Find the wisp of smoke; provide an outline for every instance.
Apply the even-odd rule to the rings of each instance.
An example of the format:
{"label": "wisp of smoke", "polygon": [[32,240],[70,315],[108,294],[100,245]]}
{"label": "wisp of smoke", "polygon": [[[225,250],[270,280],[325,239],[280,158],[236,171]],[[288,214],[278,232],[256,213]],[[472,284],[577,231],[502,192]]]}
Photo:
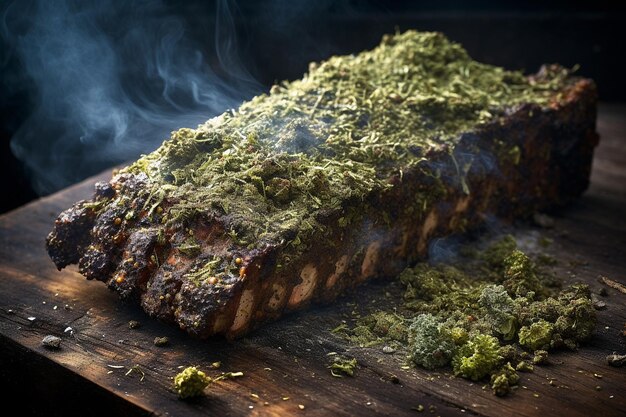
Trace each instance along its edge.
{"label": "wisp of smoke", "polygon": [[[261,87],[241,64],[238,56],[232,8],[227,1],[219,1],[216,16],[207,17],[207,24],[215,27],[215,43],[199,44],[190,39],[184,19],[174,14],[164,2],[158,0],[122,1],[109,2],[60,0],[56,1],[36,0],[31,2],[15,1],[4,8],[1,25],[1,36],[19,58],[24,74],[14,88],[24,88],[25,82],[34,106],[26,121],[12,139],[11,148],[31,174],[34,188],[40,194],[50,193],[110,166],[130,160],[155,148],[177,127],[192,127],[258,93]],[[207,52],[218,57],[217,63],[207,62]],[[228,79],[218,76],[217,72],[228,74]]]}

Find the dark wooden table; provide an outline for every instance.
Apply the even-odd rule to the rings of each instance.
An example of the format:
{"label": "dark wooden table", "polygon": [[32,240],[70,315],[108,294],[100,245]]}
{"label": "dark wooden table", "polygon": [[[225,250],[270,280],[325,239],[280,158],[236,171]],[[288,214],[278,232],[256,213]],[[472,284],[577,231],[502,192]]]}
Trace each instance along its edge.
{"label": "dark wooden table", "polygon": [[[30,414],[53,415],[265,415],[359,415],[415,415],[417,405],[423,405],[425,414],[440,415],[523,416],[605,416],[626,414],[626,368],[608,367],[604,357],[614,351],[626,354],[626,338],[620,334],[626,322],[626,295],[607,287],[606,310],[598,311],[599,323],[593,340],[575,353],[562,352],[551,355],[553,365],[537,367],[534,373],[524,373],[519,388],[508,398],[497,398],[482,384],[452,377],[449,373],[402,368],[403,356],[383,354],[379,348],[352,348],[328,331],[350,316],[358,301],[375,300],[384,284],[374,283],[334,305],[292,315],[231,344],[223,339],[195,341],[179,330],[148,318],[139,308],[124,304],[100,282],[87,282],[73,268],[58,272],[46,254],[43,241],[56,215],[75,201],[91,195],[94,178],[51,196],[39,200],[0,217],[0,371],[3,405],[13,402]],[[529,225],[517,227],[518,236],[545,236],[555,239],[548,251],[559,259],[558,273],[567,282],[586,281],[597,293],[604,285],[597,281],[602,275],[626,284],[626,105],[603,105],[597,123],[602,138],[595,157],[591,188],[578,202],[556,214],[556,228],[544,231]],[[214,377],[223,371],[243,371],[244,377],[213,384],[206,397],[189,402],[179,400],[171,388],[172,378],[182,366],[197,365]],[[358,359],[359,367],[354,378],[334,378],[327,368],[331,352],[346,353]],[[40,341],[48,333],[62,337],[62,348],[57,351],[45,350]],[[152,344],[156,336],[168,336],[171,345],[158,348]],[[143,327],[132,331],[128,328],[128,320],[139,320]],[[209,368],[217,360],[223,364],[219,370]]]}

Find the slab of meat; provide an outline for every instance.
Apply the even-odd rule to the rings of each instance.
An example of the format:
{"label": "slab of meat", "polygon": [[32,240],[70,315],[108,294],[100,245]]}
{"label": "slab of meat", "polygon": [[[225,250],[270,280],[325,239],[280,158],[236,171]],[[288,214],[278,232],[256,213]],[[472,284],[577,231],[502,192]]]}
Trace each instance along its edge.
{"label": "slab of meat", "polygon": [[269,94],[258,97],[194,129],[180,129],[157,150],[116,174],[110,182],[97,184],[93,200],[78,202],[59,216],[46,242],[49,254],[59,269],[76,262],[85,278],[101,280],[126,299],[138,301],[150,315],[176,324],[195,336],[204,337],[219,333],[234,338],[267,321],[314,303],[329,302],[368,279],[394,277],[407,266],[427,256],[429,240],[477,227],[489,216],[511,219],[567,203],[587,188],[593,151],[599,138],[595,132],[596,90],[592,81],[574,76],[560,66],[546,66],[530,77],[472,61],[464,50],[440,34],[411,32],[385,37],[379,47],[354,56],[334,57],[320,64],[312,64],[309,73],[301,80],[274,86]]}

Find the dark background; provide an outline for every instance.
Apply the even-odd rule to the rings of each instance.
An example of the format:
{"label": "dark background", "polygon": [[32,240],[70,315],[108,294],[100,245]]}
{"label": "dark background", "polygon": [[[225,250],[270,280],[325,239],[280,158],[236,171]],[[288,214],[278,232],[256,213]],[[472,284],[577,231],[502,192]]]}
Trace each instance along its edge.
{"label": "dark background", "polygon": [[[579,74],[596,80],[602,101],[626,101],[626,93],[622,65],[626,35],[626,7],[609,1],[579,2],[566,1],[550,2],[512,2],[508,4],[498,1],[345,1],[341,2],[272,0],[231,2],[237,53],[246,69],[258,83],[260,89],[267,88],[277,80],[299,78],[306,70],[309,62],[322,60],[331,55],[356,52],[375,46],[384,33],[409,29],[442,31],[450,38],[463,44],[473,58],[488,63],[529,72],[535,71],[543,63],[557,62],[565,66],[580,65]],[[0,172],[3,193],[0,199],[0,213],[17,207],[37,197],[23,164],[11,153],[10,140],[17,130],[27,119],[36,104],[37,86],[29,82],[22,62],[13,45],[2,39],[0,54],[0,133],[1,149]],[[229,81],[229,70],[216,54],[215,41],[216,3],[208,1],[164,1],[164,11],[184,19],[186,36],[196,41],[216,73]],[[114,163],[136,158],[137,154],[129,154],[127,158],[110,159],[79,170],[70,180],[75,181],[97,173]],[[0,10],[3,14],[12,2],[0,2]],[[110,28],[104,25],[102,30],[115,29],[115,22],[109,22]],[[129,68],[133,69],[130,55]]]}

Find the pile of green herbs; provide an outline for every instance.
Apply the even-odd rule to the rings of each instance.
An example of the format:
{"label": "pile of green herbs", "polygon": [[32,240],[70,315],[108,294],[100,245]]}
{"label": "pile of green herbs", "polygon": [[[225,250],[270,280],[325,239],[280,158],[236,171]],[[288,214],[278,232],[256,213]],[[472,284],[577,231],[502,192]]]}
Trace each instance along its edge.
{"label": "pile of green herbs", "polygon": [[[534,366],[546,363],[549,350],[565,348],[574,350],[582,342],[590,338],[595,326],[596,318],[589,288],[585,285],[574,285],[559,290],[556,278],[518,249],[514,238],[508,235],[480,251],[469,245],[463,249],[464,255],[457,263],[434,265],[422,263],[407,269],[397,277],[404,290],[402,302],[387,302],[388,309],[361,316],[352,328],[344,324],[333,330],[358,346],[367,347],[383,345],[407,354],[408,361],[414,365],[429,370],[451,366],[456,375],[476,381],[489,381],[495,394],[503,396],[519,381],[518,371],[531,372]],[[544,263],[551,258],[542,256],[537,259]]]}

